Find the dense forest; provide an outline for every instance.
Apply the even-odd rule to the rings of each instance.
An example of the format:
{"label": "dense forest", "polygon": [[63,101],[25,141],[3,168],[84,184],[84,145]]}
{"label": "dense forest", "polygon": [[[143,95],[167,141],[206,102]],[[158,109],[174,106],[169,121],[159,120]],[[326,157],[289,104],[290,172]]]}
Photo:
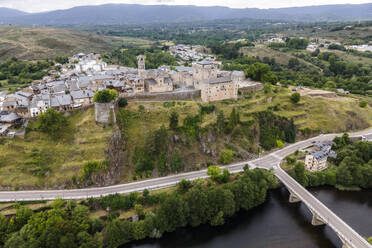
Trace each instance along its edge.
{"label": "dense forest", "polygon": [[[229,55],[234,53],[229,52],[225,56],[225,52],[220,52],[220,56],[223,60],[223,69],[228,70],[241,70],[245,71],[246,76],[259,81],[271,83],[279,82],[283,85],[297,85],[320,88],[331,89],[341,88],[355,94],[368,95],[372,94],[372,64],[362,64],[346,61],[330,50],[321,53],[319,49],[310,54],[299,49],[294,49],[286,46],[281,48],[274,48],[280,50],[284,49],[288,52],[292,52],[298,59],[294,58],[289,59],[288,64],[284,65],[278,63],[274,57],[249,57],[235,52],[236,57],[232,59]],[[291,43],[291,46],[301,46],[302,42],[287,42],[287,44]],[[313,65],[303,63],[299,59],[306,61]]]}
{"label": "dense forest", "polygon": [[174,23],[162,23],[154,24],[132,25],[108,26],[83,27],[84,30],[96,32],[97,34],[101,34],[113,36],[125,36],[150,39],[151,40],[163,40],[172,41],[177,44],[204,45],[213,42],[222,42],[228,40],[239,39],[244,38],[252,41],[257,39],[265,32],[279,31],[288,28],[289,24],[274,25],[275,21],[265,20],[239,19],[231,19],[229,20],[222,20]]}
{"label": "dense forest", "polygon": [[[274,175],[270,172],[260,170],[246,171],[242,174],[221,184],[213,180],[199,180],[191,182],[183,180],[179,183],[175,191],[168,193],[161,193],[151,194],[146,189],[142,194],[134,193],[127,195],[111,195],[96,199],[92,198],[78,203],[74,201],[55,200],[52,204],[38,211],[33,211],[26,206],[18,204],[14,206],[16,212],[15,216],[5,217],[0,214],[0,246],[7,248],[49,248],[56,247],[83,248],[117,247],[131,241],[144,239],[148,237],[153,238],[160,238],[165,232],[172,232],[181,227],[190,226],[194,227],[204,224],[209,224],[214,226],[223,225],[227,218],[242,210],[246,211],[265,202],[267,190],[277,187],[277,182]],[[131,210],[138,216],[138,221],[134,222],[119,218],[121,213]],[[90,218],[90,212],[104,210],[109,212],[107,216],[100,218]]]}
{"label": "dense forest", "polygon": [[32,82],[33,80],[37,80],[41,79],[48,74],[47,70],[51,68],[55,63],[51,61],[44,61],[46,60],[41,61],[33,62],[19,60],[15,58],[11,58],[11,59],[0,64],[0,81],[7,80],[8,84],[23,84]]}

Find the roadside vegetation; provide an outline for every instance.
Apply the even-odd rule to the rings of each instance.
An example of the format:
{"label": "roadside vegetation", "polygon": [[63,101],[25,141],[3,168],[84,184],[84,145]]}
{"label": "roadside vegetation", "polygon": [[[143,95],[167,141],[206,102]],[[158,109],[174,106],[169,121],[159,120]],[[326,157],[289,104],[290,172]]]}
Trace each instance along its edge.
{"label": "roadside vegetation", "polygon": [[294,178],[305,187],[314,187],[327,185],[329,186],[333,186],[341,190],[353,190],[368,189],[372,188],[372,143],[359,141],[357,142],[352,142],[346,133],[342,137],[334,139],[334,146],[331,148],[336,151],[337,155],[336,159],[329,158],[330,167],[326,170],[315,172],[306,171],[303,162],[296,162],[296,160],[289,156],[286,160],[287,164],[293,167],[287,172]]}
{"label": "roadside vegetation", "polygon": [[[83,201],[67,201],[58,199],[50,203],[38,202],[9,204],[5,207],[13,212],[6,217],[0,214],[0,245],[7,248],[32,247],[36,246],[41,247],[82,247],[93,248],[106,247],[115,248],[132,241],[148,238],[160,238],[163,234],[174,231],[178,228],[189,226],[195,227],[204,224],[215,226],[223,225],[226,219],[232,216],[239,211],[246,211],[263,203],[266,199],[267,190],[277,187],[277,180],[271,172],[256,169],[252,171],[248,170],[226,181],[217,183],[213,179],[195,181],[191,182],[183,180],[177,186],[166,192],[150,193],[146,189],[142,194],[134,193],[127,195],[111,195],[95,199],[91,198]],[[31,210],[27,205],[39,203],[40,209]]]}

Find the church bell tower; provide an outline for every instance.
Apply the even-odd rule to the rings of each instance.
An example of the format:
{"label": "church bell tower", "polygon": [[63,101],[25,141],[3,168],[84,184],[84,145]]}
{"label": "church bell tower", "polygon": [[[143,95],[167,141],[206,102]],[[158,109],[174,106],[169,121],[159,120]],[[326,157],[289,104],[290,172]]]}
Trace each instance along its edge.
{"label": "church bell tower", "polygon": [[143,55],[139,55],[138,58],[138,75],[143,78],[145,75],[145,56]]}

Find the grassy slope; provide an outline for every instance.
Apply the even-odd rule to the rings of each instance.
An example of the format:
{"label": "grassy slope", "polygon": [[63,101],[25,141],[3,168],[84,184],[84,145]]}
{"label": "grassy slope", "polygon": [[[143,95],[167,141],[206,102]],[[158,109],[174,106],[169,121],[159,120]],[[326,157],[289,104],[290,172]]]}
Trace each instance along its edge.
{"label": "grassy slope", "polygon": [[[72,175],[78,175],[82,164],[86,161],[104,159],[104,150],[107,144],[108,138],[111,137],[112,131],[110,128],[104,128],[95,124],[94,117],[94,108],[88,109],[90,110],[78,112],[69,117],[76,129],[72,143],[58,143],[38,132],[30,132],[25,139],[16,138],[11,140],[6,139],[4,143],[0,145],[0,185],[25,186],[47,186],[51,187],[56,184],[62,185],[71,180]],[[35,148],[49,155],[50,163],[51,173],[44,178],[40,178],[29,172],[30,166],[25,163],[30,159],[30,154]]]}
{"label": "grassy slope", "polygon": [[[243,98],[237,101],[224,101],[215,103],[218,111],[222,110],[227,118],[230,114],[233,106],[239,108],[241,115],[241,120],[246,122],[250,117],[245,114],[266,110],[268,107],[280,104],[280,110],[275,113],[285,117],[294,118],[296,124],[300,129],[309,128],[314,131],[319,132],[341,132],[352,129],[363,129],[372,125],[372,108],[367,106],[364,110],[358,106],[359,99],[356,97],[340,97],[331,99],[321,98],[313,98],[306,96],[297,104],[293,104],[289,99],[289,95],[293,93],[285,88],[281,88],[279,93],[264,94],[263,92],[256,93],[252,98],[248,99]],[[161,102],[154,102],[140,103],[130,102],[127,108],[134,111],[138,110],[139,105],[143,105],[146,111],[137,118],[132,120],[127,130],[129,136],[127,144],[126,161],[126,165],[131,162],[131,157],[134,151],[135,147],[143,145],[146,134],[149,130],[155,130],[159,128],[163,125],[168,126],[168,117],[173,109],[180,114],[180,125],[187,114],[197,114],[199,109],[197,102],[177,102],[173,108],[165,108]],[[218,158],[213,158],[200,152],[200,144],[196,142],[187,147],[178,147],[181,151],[184,157],[187,170],[196,169],[196,165],[208,162],[218,163]],[[224,150],[229,138],[225,137],[224,139],[218,138],[214,145],[217,151]],[[122,182],[132,180],[134,173],[134,169],[128,166],[123,174]],[[216,112],[208,115],[204,116],[202,126],[216,122],[217,117]],[[240,143],[238,142],[242,149],[248,149],[251,144],[247,144],[245,140]]]}
{"label": "grassy slope", "polygon": [[128,45],[145,46],[151,44],[150,41],[141,39],[124,37],[102,36],[95,34],[81,31],[52,28],[37,28],[27,27],[5,26],[0,26],[0,61],[15,56],[22,59],[40,59],[53,58],[58,55],[72,55],[76,53],[83,52],[87,53],[90,52],[103,53],[111,50],[124,44]]}
{"label": "grassy slope", "polygon": [[[40,133],[33,132],[24,140],[20,139],[6,140],[4,144],[0,145],[0,185],[23,186],[21,185],[44,186],[62,185],[71,180],[72,174],[77,176],[84,161],[103,159],[108,137],[112,134],[111,129],[97,126],[94,121],[94,111],[92,107],[88,111],[75,114],[69,117],[77,128],[74,140],[72,144],[55,143]],[[369,105],[364,109],[358,107],[358,97],[338,98],[332,99],[303,97],[299,104],[292,104],[289,99],[291,92],[284,87],[277,93],[266,94],[262,92],[256,93],[249,99],[243,98],[237,101],[224,101],[215,103],[218,111],[222,110],[227,118],[230,114],[233,106],[239,108],[241,115],[241,120],[245,121],[251,118],[245,114],[266,110],[269,106],[280,104],[280,109],[277,114],[288,117],[293,117],[300,129],[307,128],[321,132],[341,132],[351,128],[365,128],[372,125],[372,109]],[[139,113],[137,118],[133,118],[126,131],[128,138],[126,145],[125,159],[121,182],[127,182],[133,180],[134,170],[131,160],[135,147],[143,144],[147,131],[158,129],[162,125],[168,126],[168,116],[172,110],[176,110],[180,115],[180,124],[187,114],[197,114],[199,110],[197,102],[187,101],[189,102],[176,102],[175,106],[170,108],[164,107],[163,102],[148,102],[142,103],[130,102],[127,108],[138,113],[139,104],[145,107],[144,113]],[[29,160],[31,151],[36,148],[48,152],[51,157],[51,163],[52,173],[43,179],[31,174],[25,162]],[[188,147],[177,145],[183,155],[187,170],[196,170],[198,164],[203,164],[207,162],[218,163],[218,157],[212,157],[201,152],[200,143],[194,142]],[[220,151],[226,148],[226,143],[231,144],[228,137],[217,138],[217,142],[212,144],[215,150]],[[215,122],[217,117],[215,113],[204,116],[202,126]],[[244,149],[248,149],[251,144],[246,140],[233,142]]]}
{"label": "grassy slope", "polygon": [[271,58],[275,58],[276,62],[282,65],[288,65],[289,60],[292,58],[297,58],[300,62],[309,66],[315,69],[320,70],[318,67],[300,58],[295,57],[291,52],[283,52],[272,49],[266,45],[260,44],[261,45],[257,45],[254,47],[246,47],[242,48],[242,53],[246,56],[259,56],[260,58],[267,57]]}

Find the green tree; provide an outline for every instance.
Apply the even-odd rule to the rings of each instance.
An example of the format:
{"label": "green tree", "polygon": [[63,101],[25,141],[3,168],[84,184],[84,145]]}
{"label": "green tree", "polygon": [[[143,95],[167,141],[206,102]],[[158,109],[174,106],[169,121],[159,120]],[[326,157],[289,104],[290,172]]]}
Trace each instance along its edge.
{"label": "green tree", "polygon": [[225,129],[225,119],[223,111],[219,111],[218,116],[217,114],[217,119],[216,123],[218,131],[221,132]]}
{"label": "green tree", "polygon": [[69,122],[66,116],[65,117],[63,113],[58,112],[54,109],[53,108],[49,108],[46,112],[38,116],[37,125],[39,130],[42,132],[46,133],[52,137],[58,139],[67,134],[65,133],[71,132],[71,127]]}
{"label": "green tree", "polygon": [[365,108],[367,106],[368,102],[365,100],[363,100],[359,102],[359,106],[362,108]]}
{"label": "green tree", "polygon": [[179,192],[183,194],[187,192],[191,186],[191,182],[185,179],[182,179],[177,185]]}
{"label": "green tree", "polygon": [[184,168],[184,163],[182,155],[180,151],[176,148],[172,154],[170,161],[170,167],[173,173],[174,172],[179,172],[183,170]]}
{"label": "green tree", "polygon": [[209,166],[207,170],[207,175],[209,175],[210,176],[212,180],[216,180],[221,173],[222,171],[220,167],[216,165],[212,166]]}
{"label": "green tree", "polygon": [[157,225],[162,233],[165,232],[170,232],[174,231],[177,227],[183,227],[187,225],[187,220],[189,216],[189,209],[184,199],[180,196],[176,194],[173,194],[168,197],[161,203],[159,208],[157,212]]}
{"label": "green tree", "polygon": [[103,89],[105,90],[97,91],[95,94],[93,98],[94,103],[95,102],[102,103],[108,103],[117,99],[118,95],[117,91],[112,89]]}
{"label": "green tree", "polygon": [[57,56],[55,59],[56,62],[61,64],[65,64],[68,63],[69,59],[68,56]]}
{"label": "green tree", "polygon": [[301,97],[301,95],[297,92],[296,92],[292,94],[290,98],[290,100],[294,103],[298,103],[300,101]]}
{"label": "green tree", "polygon": [[177,112],[176,111],[172,111],[170,116],[169,119],[169,127],[173,130],[177,130],[178,126],[179,116]]}
{"label": "green tree", "polygon": [[270,83],[265,83],[264,86],[264,93],[267,94],[271,93],[272,91],[272,87]]}
{"label": "green tree", "polygon": [[133,240],[133,223],[130,222],[125,220],[124,221],[117,219],[113,220],[113,221],[108,223],[107,227],[106,240],[109,248],[116,248],[121,245],[125,244]]}
{"label": "green tree", "polygon": [[224,149],[220,155],[220,162],[223,164],[228,164],[232,162],[233,161],[234,151],[227,149],[225,151]]}
{"label": "green tree", "polygon": [[276,141],[278,149],[279,148],[281,148],[285,145],[283,143],[280,139]]}
{"label": "green tree", "polygon": [[249,67],[245,72],[246,76],[249,77],[254,80],[264,82],[272,83],[272,84],[276,83],[277,79],[277,78],[272,72],[269,66],[266,64],[258,62],[256,62],[249,66]]}
{"label": "green tree", "polygon": [[128,102],[126,98],[120,97],[122,98],[119,98],[118,102],[118,106],[121,108],[123,108],[127,106],[128,104]]}

